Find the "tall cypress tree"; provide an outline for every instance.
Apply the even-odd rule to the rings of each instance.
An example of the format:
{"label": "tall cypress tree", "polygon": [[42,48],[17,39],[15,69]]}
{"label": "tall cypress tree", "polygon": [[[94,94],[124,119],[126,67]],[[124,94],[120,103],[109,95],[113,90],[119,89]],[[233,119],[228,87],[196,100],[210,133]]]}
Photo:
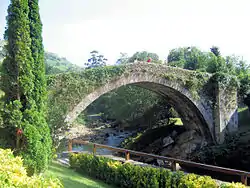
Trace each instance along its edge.
{"label": "tall cypress tree", "polygon": [[[35,14],[31,14],[31,10],[34,8],[29,0],[11,0],[11,3],[8,8],[7,27],[5,34],[5,40],[7,40],[6,48],[7,52],[6,57],[3,63],[3,68],[4,72],[3,79],[4,90],[6,95],[5,108],[3,117],[5,126],[13,131],[17,141],[15,146],[17,153],[22,155],[24,159],[24,163],[28,168],[28,174],[38,173],[47,168],[49,159],[51,154],[51,140],[48,126],[45,120],[46,103],[42,103],[46,98],[46,88],[44,70],[42,67],[43,61],[41,57],[43,54],[43,50],[41,36],[41,23]],[[22,130],[19,134],[15,134],[15,129],[16,127]],[[36,40],[36,36],[40,36],[40,39]],[[40,92],[43,96],[38,96]],[[37,24],[39,27],[35,27]]]}
{"label": "tall cypress tree", "polygon": [[34,62],[33,74],[35,75],[35,83],[34,81],[35,86],[33,94],[37,107],[40,112],[42,111],[46,111],[46,103],[47,99],[46,90],[45,66],[44,59],[44,52],[42,34],[42,25],[40,17],[39,10],[38,0],[29,0],[29,11],[30,29],[31,45],[32,55]]}
{"label": "tall cypress tree", "polygon": [[12,0],[8,8],[8,16],[6,17],[7,23],[7,28],[5,32],[5,40],[7,40],[6,48],[7,52],[6,57],[3,63],[3,67],[4,73],[3,80],[4,90],[7,98],[7,102],[16,100],[20,100],[25,109],[27,101],[32,97],[32,93],[34,86],[34,76],[31,71],[33,64],[33,59],[31,53],[30,47],[31,43],[30,34],[28,14],[29,9],[27,0]]}
{"label": "tall cypress tree", "polygon": [[34,81],[34,85],[33,98],[36,104],[36,109],[38,113],[39,118],[37,124],[36,122],[36,127],[39,131],[42,137],[41,140],[43,144],[44,159],[48,162],[51,156],[52,142],[50,132],[50,130],[46,121],[47,105],[47,98],[45,70],[44,55],[44,51],[42,35],[42,25],[39,12],[39,7],[38,0],[28,0],[29,8],[29,19],[30,29],[31,47],[32,55],[34,62],[34,66],[32,70],[35,77]]}

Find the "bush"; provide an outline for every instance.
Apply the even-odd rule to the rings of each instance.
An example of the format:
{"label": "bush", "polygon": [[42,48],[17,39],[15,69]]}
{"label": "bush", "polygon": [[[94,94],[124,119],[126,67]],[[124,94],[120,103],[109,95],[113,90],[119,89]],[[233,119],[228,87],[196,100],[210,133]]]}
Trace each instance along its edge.
{"label": "bush", "polygon": [[[90,176],[104,181],[107,183],[115,185],[120,187],[137,188],[145,187],[152,188],[211,188],[215,188],[219,187],[215,181],[211,177],[205,176],[200,176],[193,174],[189,174],[185,175],[184,173],[179,171],[175,172],[171,172],[170,170],[160,168],[144,167],[134,165],[127,163],[123,163],[107,158],[100,156],[95,156],[88,154],[70,154],[70,166],[75,169],[81,172]],[[246,187],[240,183],[229,183],[221,185],[221,188],[241,188]]]}
{"label": "bush", "polygon": [[31,177],[27,176],[27,174],[26,170],[23,166],[22,158],[18,157],[14,157],[14,156],[10,149],[0,149],[0,185],[5,188],[10,187],[30,188],[37,187],[42,187],[59,188],[63,187],[61,183],[58,179],[52,178],[45,178],[41,176],[37,176],[37,175]]}
{"label": "bush", "polygon": [[225,183],[223,184],[222,184],[220,188],[245,188],[245,186],[243,184],[239,183]]}

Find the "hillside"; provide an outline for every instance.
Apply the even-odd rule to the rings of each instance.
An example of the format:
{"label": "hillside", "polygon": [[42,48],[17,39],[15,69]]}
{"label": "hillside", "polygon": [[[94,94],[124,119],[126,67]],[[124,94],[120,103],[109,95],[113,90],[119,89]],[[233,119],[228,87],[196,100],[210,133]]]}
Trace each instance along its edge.
{"label": "hillside", "polygon": [[46,74],[55,74],[64,72],[77,71],[84,69],[78,66],[73,64],[67,60],[67,59],[63,57],[59,57],[57,54],[49,52],[45,52],[45,60],[46,70]]}
{"label": "hillside", "polygon": [[[65,58],[63,57],[59,57],[57,54],[49,52],[45,52],[45,58],[46,74],[56,74],[66,72],[74,71],[78,71],[84,68],[82,68],[78,66],[73,64]],[[3,47],[5,43],[4,40],[0,40],[0,64],[1,64],[4,57],[4,51]]]}

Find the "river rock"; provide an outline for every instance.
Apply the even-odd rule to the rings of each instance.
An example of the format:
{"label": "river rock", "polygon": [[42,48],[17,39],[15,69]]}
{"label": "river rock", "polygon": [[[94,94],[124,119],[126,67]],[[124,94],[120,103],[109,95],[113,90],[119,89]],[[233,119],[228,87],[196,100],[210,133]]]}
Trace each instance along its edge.
{"label": "river rock", "polygon": [[161,138],[160,138],[156,140],[151,144],[150,145],[150,146],[155,147],[159,146],[158,147],[161,145]]}
{"label": "river rock", "polygon": [[167,138],[166,136],[163,140],[163,147],[166,147],[175,142],[174,141],[169,135]]}
{"label": "river rock", "polygon": [[191,140],[195,139],[196,137],[200,137],[196,131],[194,130],[189,130],[191,131],[187,131],[181,134],[177,137],[177,141],[175,142],[180,143],[186,143]]}
{"label": "river rock", "polygon": [[188,156],[190,154],[195,150],[199,148],[201,145],[203,141],[202,137],[194,130],[190,130],[192,131],[187,131],[178,136],[176,142],[174,146],[169,153],[170,156],[179,158],[184,159],[186,159]]}
{"label": "river rock", "polygon": [[145,158],[144,162],[147,163],[151,163],[156,159],[152,158]]}
{"label": "river rock", "polygon": [[176,133],[178,132],[174,130],[171,134],[172,139],[173,138],[176,137],[178,133]]}
{"label": "river rock", "polygon": [[162,160],[157,159],[157,164],[160,166],[164,166],[164,161]]}
{"label": "river rock", "polygon": [[169,146],[164,148],[161,152],[160,154],[163,156],[170,156],[171,151],[172,152],[173,147],[174,146],[170,145]]}

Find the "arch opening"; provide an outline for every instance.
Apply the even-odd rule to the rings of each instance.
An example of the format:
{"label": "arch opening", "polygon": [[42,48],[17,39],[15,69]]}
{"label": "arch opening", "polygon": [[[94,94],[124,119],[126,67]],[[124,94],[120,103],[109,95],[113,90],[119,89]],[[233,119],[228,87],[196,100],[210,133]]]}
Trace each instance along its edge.
{"label": "arch opening", "polygon": [[85,97],[79,106],[80,107],[75,113],[74,119],[92,103],[100,97],[105,94],[109,92],[122,86],[128,85],[132,85],[146,89],[156,93],[160,95],[165,98],[168,102],[177,112],[180,116],[184,125],[187,130],[194,130],[203,138],[203,142],[213,142],[213,137],[210,130],[207,122],[204,117],[204,113],[199,109],[199,105],[196,104],[183,93],[174,88],[161,83],[152,82],[148,81],[137,81],[139,82],[134,81],[134,82],[126,84],[122,84],[117,87],[108,87],[109,83],[105,86],[90,94]]}

